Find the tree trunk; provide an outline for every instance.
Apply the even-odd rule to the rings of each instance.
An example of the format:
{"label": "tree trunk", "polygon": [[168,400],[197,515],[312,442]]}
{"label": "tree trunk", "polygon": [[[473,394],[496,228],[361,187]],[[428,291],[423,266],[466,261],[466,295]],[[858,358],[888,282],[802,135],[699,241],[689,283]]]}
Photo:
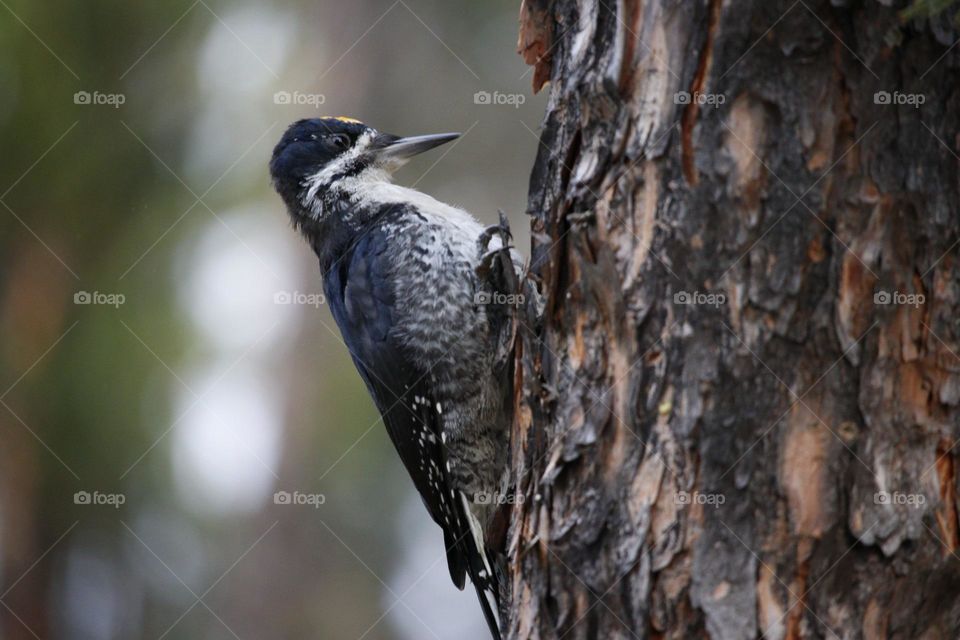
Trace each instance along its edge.
{"label": "tree trunk", "polygon": [[960,185],[958,181],[958,34],[949,27],[952,10],[901,22],[903,3],[874,0],[740,0],[525,0],[521,13],[521,48],[551,92],[528,198],[534,233],[532,275],[543,293],[544,313],[520,326],[512,466],[519,493],[507,540],[511,609],[505,626],[511,638],[960,638],[960,578],[956,441],[960,427]]}

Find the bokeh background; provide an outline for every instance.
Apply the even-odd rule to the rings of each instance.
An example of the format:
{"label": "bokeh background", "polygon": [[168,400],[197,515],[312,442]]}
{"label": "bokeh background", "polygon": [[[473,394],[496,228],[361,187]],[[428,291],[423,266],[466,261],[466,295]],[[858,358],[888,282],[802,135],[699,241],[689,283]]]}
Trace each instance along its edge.
{"label": "bokeh background", "polygon": [[314,257],[293,231],[266,174],[269,155],[287,123],[313,115],[351,115],[397,135],[463,131],[462,139],[415,160],[396,178],[494,223],[499,207],[509,212],[520,251],[528,246],[524,199],[545,98],[530,94],[531,74],[515,51],[519,2],[452,0],[237,2],[210,0],[48,3],[31,0],[0,0],[0,618],[0,639],[206,638],[484,638],[487,634],[472,590],[458,592],[449,581],[440,535],[414,493],[323,302]]}

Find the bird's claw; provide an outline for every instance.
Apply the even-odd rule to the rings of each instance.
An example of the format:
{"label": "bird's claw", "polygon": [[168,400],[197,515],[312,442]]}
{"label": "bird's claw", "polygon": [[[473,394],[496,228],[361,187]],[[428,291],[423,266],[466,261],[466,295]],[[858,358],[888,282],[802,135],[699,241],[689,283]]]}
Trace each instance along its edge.
{"label": "bird's claw", "polygon": [[[494,267],[494,263],[497,258],[506,256],[506,262],[511,263],[510,250],[514,248],[511,243],[512,239],[508,221],[503,211],[499,211],[499,222],[485,228],[478,238],[478,248],[481,255],[476,272],[480,277],[485,279]],[[493,249],[490,248],[490,243],[496,237],[500,238],[500,246]]]}
{"label": "bird's claw", "polygon": [[501,240],[501,245],[500,250],[512,248],[510,242],[513,238],[510,230],[509,223],[503,211],[499,211],[499,223],[486,227],[480,235],[478,241],[481,252],[489,249],[489,244],[493,238],[498,236]]}

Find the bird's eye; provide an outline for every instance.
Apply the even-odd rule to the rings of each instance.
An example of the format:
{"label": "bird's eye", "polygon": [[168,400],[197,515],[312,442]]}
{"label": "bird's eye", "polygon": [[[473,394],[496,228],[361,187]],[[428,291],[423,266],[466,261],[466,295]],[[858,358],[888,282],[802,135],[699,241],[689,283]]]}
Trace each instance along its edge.
{"label": "bird's eye", "polygon": [[328,137],[329,144],[338,151],[344,151],[350,147],[350,137],[344,134],[336,134]]}

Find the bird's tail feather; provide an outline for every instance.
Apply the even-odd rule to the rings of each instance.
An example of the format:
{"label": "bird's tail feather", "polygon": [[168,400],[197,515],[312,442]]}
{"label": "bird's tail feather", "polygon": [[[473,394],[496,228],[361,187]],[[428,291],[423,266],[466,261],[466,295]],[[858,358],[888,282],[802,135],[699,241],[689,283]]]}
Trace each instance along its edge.
{"label": "bird's tail feather", "polygon": [[501,640],[499,612],[499,591],[495,581],[491,582],[474,582],[480,604],[493,639],[496,640]]}
{"label": "bird's tail feather", "polygon": [[472,513],[465,496],[460,494],[463,510],[469,529],[469,535],[464,537],[463,543],[466,548],[467,569],[476,590],[486,620],[494,640],[501,640],[499,615],[500,605],[499,575],[496,569],[496,562],[490,555],[485,544],[483,527]]}

